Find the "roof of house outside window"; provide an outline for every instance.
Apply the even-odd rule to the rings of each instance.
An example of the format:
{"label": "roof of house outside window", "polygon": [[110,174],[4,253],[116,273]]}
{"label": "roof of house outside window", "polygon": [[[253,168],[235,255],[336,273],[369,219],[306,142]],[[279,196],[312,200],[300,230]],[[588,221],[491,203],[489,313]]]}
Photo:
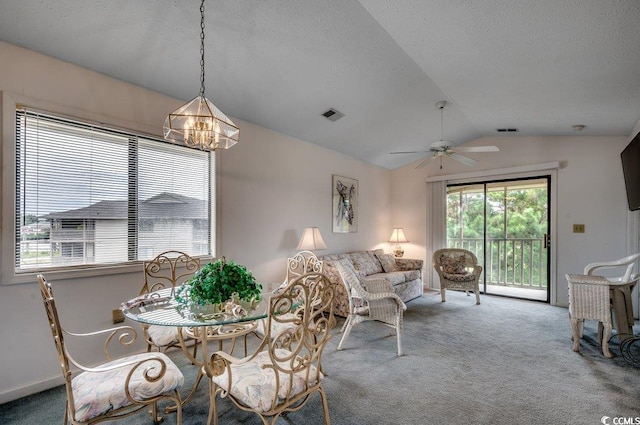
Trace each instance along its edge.
{"label": "roof of house outside window", "polygon": [[[139,219],[177,218],[188,219],[206,219],[207,216],[205,206],[205,202],[203,200],[169,192],[163,192],[144,201],[139,205],[138,215]],[[127,218],[127,200],[104,200],[82,208],[46,214],[41,218],[50,219],[83,219],[106,220],[123,220]]]}

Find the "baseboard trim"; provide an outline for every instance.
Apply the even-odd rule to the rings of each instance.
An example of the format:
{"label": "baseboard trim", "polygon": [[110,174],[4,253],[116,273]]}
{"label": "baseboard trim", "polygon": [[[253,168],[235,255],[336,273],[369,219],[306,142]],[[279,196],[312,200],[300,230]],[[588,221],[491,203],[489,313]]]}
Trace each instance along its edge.
{"label": "baseboard trim", "polygon": [[64,379],[60,376],[30,384],[26,386],[9,390],[8,391],[0,392],[0,405],[11,401],[53,388],[64,384]]}

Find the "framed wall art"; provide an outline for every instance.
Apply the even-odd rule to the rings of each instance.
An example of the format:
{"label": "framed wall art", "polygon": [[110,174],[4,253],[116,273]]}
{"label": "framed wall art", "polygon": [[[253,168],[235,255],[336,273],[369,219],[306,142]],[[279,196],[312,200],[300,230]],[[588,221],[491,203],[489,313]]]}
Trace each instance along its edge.
{"label": "framed wall art", "polygon": [[358,180],[333,174],[332,181],[333,215],[332,220],[333,224],[332,228],[334,233],[344,233],[357,232],[358,226]]}

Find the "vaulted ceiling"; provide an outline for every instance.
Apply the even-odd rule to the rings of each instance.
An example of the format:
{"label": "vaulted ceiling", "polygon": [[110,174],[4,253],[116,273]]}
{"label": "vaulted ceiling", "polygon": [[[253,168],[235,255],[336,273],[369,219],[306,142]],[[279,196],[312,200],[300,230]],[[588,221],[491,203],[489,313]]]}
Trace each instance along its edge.
{"label": "vaulted ceiling", "polygon": [[[422,154],[389,155],[391,151],[425,150],[442,136],[457,146],[483,136],[501,135],[498,128],[516,128],[520,136],[595,135],[628,136],[640,118],[640,1],[634,0],[288,0],[207,0],[206,5],[206,95],[226,114],[392,169],[419,160]],[[198,95],[200,84],[200,16],[198,0],[0,0],[0,39],[186,101]],[[331,107],[346,115],[334,122],[321,115]],[[440,112],[434,104],[447,99],[442,128]],[[587,126],[578,134],[572,125]]]}

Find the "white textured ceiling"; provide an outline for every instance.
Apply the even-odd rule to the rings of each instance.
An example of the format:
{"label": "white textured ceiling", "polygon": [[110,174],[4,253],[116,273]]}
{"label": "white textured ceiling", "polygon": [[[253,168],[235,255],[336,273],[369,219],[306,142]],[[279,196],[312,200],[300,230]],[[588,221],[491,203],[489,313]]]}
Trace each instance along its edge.
{"label": "white textured ceiling", "polygon": [[[421,155],[389,155],[390,151],[423,150],[440,138],[440,113],[434,106],[438,100],[450,101],[444,113],[444,138],[460,145],[478,137],[498,135],[496,128],[519,128],[519,135],[577,135],[570,127],[576,123],[587,126],[579,135],[629,135],[640,118],[640,1],[636,0],[278,0],[208,0],[206,4],[206,95],[226,114],[392,169],[420,159]],[[0,39],[187,101],[199,92],[199,0],[0,0]],[[332,106],[346,115],[334,123],[320,115]],[[470,154],[480,160],[483,154]]]}

